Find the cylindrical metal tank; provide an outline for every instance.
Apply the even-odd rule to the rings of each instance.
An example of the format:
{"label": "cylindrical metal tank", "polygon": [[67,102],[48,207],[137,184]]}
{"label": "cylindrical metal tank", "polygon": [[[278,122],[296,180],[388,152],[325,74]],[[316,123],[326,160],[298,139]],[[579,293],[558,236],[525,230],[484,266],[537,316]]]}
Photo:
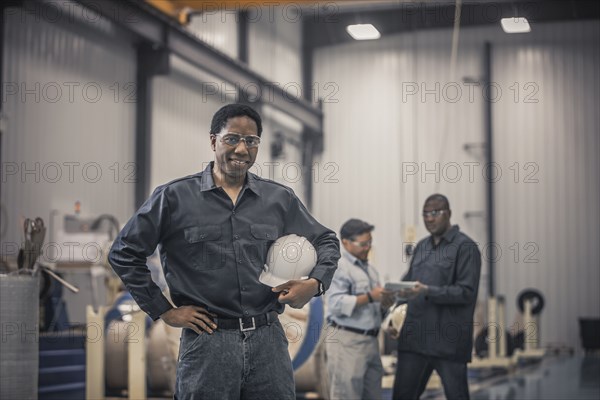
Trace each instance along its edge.
{"label": "cylindrical metal tank", "polygon": [[27,274],[0,274],[0,328],[1,332],[0,353],[0,399],[38,399],[38,381],[39,349],[38,345],[39,331],[39,276]]}
{"label": "cylindrical metal tank", "polygon": [[323,301],[321,297],[315,297],[301,309],[295,309],[288,307],[280,317],[281,322],[289,342],[288,350],[293,364],[297,392],[319,392],[322,396],[326,393],[327,381],[326,383],[327,374],[322,346],[324,338],[323,332],[324,316]]}

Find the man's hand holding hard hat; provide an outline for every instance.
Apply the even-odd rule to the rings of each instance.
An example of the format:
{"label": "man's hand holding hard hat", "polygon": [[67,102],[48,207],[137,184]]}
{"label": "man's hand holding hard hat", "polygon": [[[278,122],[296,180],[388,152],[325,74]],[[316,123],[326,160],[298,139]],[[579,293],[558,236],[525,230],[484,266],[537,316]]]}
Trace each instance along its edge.
{"label": "man's hand holding hard hat", "polygon": [[260,282],[272,287],[273,292],[279,293],[279,302],[288,305],[293,308],[302,308],[313,297],[319,293],[320,282],[316,279],[308,277],[317,262],[316,250],[306,238],[293,234],[278,238],[271,246],[267,255],[267,262],[259,278]]}

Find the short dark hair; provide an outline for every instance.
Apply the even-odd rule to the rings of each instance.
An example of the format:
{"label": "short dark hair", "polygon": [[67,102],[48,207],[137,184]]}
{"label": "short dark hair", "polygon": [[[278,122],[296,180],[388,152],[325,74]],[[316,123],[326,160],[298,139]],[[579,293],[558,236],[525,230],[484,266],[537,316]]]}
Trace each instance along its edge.
{"label": "short dark hair", "polygon": [[211,123],[210,134],[218,134],[226,125],[229,119],[241,116],[246,116],[252,119],[256,123],[258,136],[261,136],[262,130],[262,121],[258,112],[251,107],[244,104],[236,103],[226,105],[219,109],[214,115]]}
{"label": "short dark hair", "polygon": [[352,239],[362,234],[369,233],[374,230],[374,226],[364,221],[357,219],[353,218],[345,222],[342,226],[340,230],[340,235],[342,239]]}
{"label": "short dark hair", "polygon": [[449,210],[450,208],[449,202],[446,196],[445,196],[441,194],[437,193],[431,195],[426,199],[425,204],[430,201],[435,200],[442,202],[445,208]]}

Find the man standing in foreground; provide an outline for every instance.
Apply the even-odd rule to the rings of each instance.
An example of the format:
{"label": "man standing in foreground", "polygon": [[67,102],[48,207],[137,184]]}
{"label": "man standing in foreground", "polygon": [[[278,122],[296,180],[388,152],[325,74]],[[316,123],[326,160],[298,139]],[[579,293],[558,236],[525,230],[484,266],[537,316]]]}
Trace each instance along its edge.
{"label": "man standing in foreground", "polygon": [[398,360],[393,393],[393,400],[418,399],[424,390],[433,370],[437,371],[441,379],[446,399],[469,399],[467,376],[467,363],[471,360],[473,327],[473,316],[477,298],[481,265],[481,256],[475,242],[459,231],[459,227],[450,225],[451,212],[448,199],[439,193],[428,197],[423,207],[423,217],[426,229],[432,234],[417,244],[409,270],[403,281],[417,281],[415,288],[400,291],[400,296],[408,299],[407,315],[398,340]]}
{"label": "man standing in foreground", "polygon": [[[298,309],[316,295],[322,294],[330,284],[339,256],[339,243],[334,232],[320,225],[308,212],[290,188],[247,172],[256,159],[263,124],[258,113],[247,105],[233,104],[222,107],[213,117],[210,130],[210,144],[216,158],[204,171],[160,186],[133,216],[115,240],[109,256],[110,263],[141,308],[155,320],[161,318],[169,325],[182,328],[175,399],[295,399],[293,372],[285,335],[277,316],[287,304]],[[317,250],[317,263],[307,279],[290,281],[272,289],[260,283],[259,279],[269,247],[278,237],[292,233],[306,237]],[[159,245],[161,262],[175,308],[169,303],[151,277],[145,262]]]}
{"label": "man standing in foreground", "polygon": [[335,333],[326,342],[327,366],[330,384],[330,400],[360,399],[367,400],[381,399],[383,370],[377,337],[382,320],[382,303],[387,303],[387,307],[392,304],[391,297],[384,299],[384,291],[380,284],[378,271],[368,262],[368,255],[371,248],[373,225],[357,219],[349,219],[341,228],[340,233],[343,247],[342,256],[326,297],[327,303],[327,319]]}

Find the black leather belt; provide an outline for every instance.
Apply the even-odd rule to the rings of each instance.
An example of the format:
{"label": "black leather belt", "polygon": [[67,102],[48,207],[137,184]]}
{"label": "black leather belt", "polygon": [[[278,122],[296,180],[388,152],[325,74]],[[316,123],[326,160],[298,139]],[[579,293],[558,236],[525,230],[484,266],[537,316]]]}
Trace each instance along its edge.
{"label": "black leather belt", "polygon": [[330,320],[329,322],[331,326],[338,328],[342,330],[346,330],[354,333],[371,336],[377,336],[379,332],[379,329],[363,330],[355,328],[343,326],[336,323],[334,321]]}
{"label": "black leather belt", "polygon": [[278,314],[274,311],[267,313],[252,317],[236,318],[232,318],[218,317],[214,319],[218,329],[237,330],[244,332],[245,331],[251,331],[265,325],[269,325],[278,319]]}

